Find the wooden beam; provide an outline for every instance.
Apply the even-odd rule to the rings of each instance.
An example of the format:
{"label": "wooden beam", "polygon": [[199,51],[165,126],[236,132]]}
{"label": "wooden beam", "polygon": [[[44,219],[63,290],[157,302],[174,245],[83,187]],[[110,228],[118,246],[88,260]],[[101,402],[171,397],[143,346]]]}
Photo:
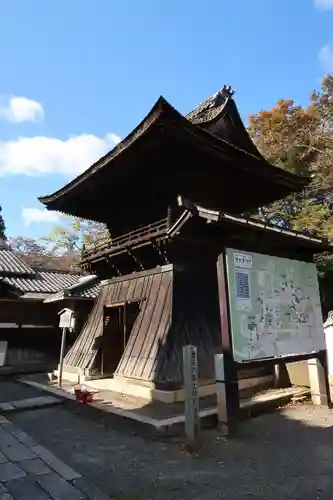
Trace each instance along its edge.
{"label": "wooden beam", "polygon": [[144,266],[142,264],[135,256],[132,251],[128,248],[127,251],[128,254],[138,266],[139,266],[140,270],[144,270]]}
{"label": "wooden beam", "polygon": [[156,251],[161,258],[163,259],[165,264],[169,264],[170,262],[168,258],[167,259],[167,254],[161,247],[158,243],[152,242],[152,246]]}
{"label": "wooden beam", "polygon": [[109,304],[105,304],[104,307],[105,308],[109,309],[110,308],[124,307],[127,305],[134,303],[141,302],[147,299],[144,297],[139,296],[141,297],[135,297],[135,298],[124,301],[117,302]]}

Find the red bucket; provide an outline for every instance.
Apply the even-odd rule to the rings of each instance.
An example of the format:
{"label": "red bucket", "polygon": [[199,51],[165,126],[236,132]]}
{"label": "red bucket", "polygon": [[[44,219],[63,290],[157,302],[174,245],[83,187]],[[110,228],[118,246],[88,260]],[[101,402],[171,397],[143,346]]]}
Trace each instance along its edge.
{"label": "red bucket", "polygon": [[81,402],[82,400],[82,390],[80,388],[76,388],[74,389],[75,397],[77,402]]}
{"label": "red bucket", "polygon": [[93,393],[86,390],[83,390],[79,388],[75,388],[74,391],[77,403],[78,402],[84,404],[88,404],[93,402]]}
{"label": "red bucket", "polygon": [[88,404],[93,402],[93,393],[87,391],[82,393],[82,403],[84,404]]}

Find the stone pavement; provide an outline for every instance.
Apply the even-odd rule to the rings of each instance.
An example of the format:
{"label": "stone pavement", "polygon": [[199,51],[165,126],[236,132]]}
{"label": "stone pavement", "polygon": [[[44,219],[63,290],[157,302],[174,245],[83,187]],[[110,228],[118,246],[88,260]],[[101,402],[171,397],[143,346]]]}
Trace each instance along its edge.
{"label": "stone pavement", "polygon": [[37,396],[39,397],[34,397],[5,402],[0,402],[0,411],[3,412],[9,411],[22,410],[31,408],[35,408],[51,406],[57,404],[61,404],[62,400],[58,398],[51,396]]}
{"label": "stone pavement", "polygon": [[0,415],[0,500],[110,500],[110,498],[70,467],[60,460],[48,450],[36,442],[24,432]]}

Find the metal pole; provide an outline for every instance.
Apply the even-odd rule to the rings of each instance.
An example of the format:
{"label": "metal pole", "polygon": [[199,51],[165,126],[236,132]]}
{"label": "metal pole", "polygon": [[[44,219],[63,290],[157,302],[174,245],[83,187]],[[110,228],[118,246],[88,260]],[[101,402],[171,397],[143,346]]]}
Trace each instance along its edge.
{"label": "metal pole", "polygon": [[58,371],[58,386],[60,387],[62,386],[62,382],[63,362],[65,348],[66,340],[67,327],[63,327],[62,332],[62,337],[61,344],[60,355]]}

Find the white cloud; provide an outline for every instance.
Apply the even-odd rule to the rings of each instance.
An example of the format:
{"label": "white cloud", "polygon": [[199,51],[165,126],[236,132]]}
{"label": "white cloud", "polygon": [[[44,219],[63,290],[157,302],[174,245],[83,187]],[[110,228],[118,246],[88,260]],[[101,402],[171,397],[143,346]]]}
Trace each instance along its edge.
{"label": "white cloud", "polygon": [[56,212],[45,210],[47,209],[27,208],[23,208],[21,214],[22,212],[22,217],[26,225],[29,226],[33,222],[55,222],[59,220],[60,214]]}
{"label": "white cloud", "polygon": [[114,133],[109,133],[108,135],[110,139],[114,144],[115,145],[117,145],[120,141],[121,143],[121,139],[118,135]]}
{"label": "white cloud", "polygon": [[333,9],[333,0],[314,0],[314,3],[316,8],[324,10],[328,10]]}
{"label": "white cloud", "polygon": [[44,117],[44,113],[42,105],[39,102],[22,97],[13,96],[8,98],[0,97],[0,119],[10,122],[14,123],[18,123],[26,121],[32,121],[34,122],[42,120]]}
{"label": "white cloud", "polygon": [[120,139],[115,133],[108,133],[104,138],[100,138],[94,135],[88,134],[83,134],[70,137],[65,140],[49,137],[40,136],[30,137],[22,137],[15,140],[0,143],[0,176],[19,174],[34,176],[44,175],[50,173],[59,173],[72,175],[76,175],[82,172],[98,159],[104,155],[118,143]]}
{"label": "white cloud", "polygon": [[333,72],[333,50],[331,46],[329,45],[325,45],[320,49],[318,57],[320,62],[325,70],[325,71],[329,72]]}

